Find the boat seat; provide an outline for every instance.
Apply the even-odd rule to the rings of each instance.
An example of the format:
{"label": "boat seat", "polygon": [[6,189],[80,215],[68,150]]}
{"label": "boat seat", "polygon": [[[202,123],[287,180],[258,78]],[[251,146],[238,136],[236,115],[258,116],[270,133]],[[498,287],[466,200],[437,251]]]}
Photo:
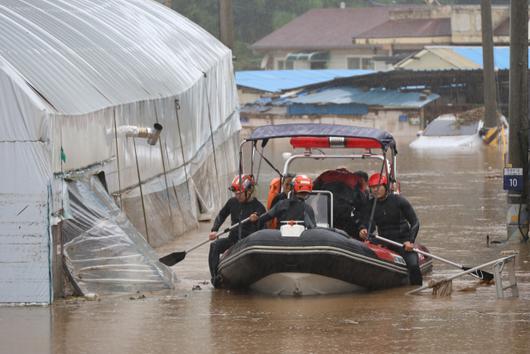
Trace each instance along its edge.
{"label": "boat seat", "polygon": [[315,217],[317,225],[317,227],[333,228],[333,193],[329,191],[325,190],[313,190],[306,201],[307,204],[311,205],[315,213]]}

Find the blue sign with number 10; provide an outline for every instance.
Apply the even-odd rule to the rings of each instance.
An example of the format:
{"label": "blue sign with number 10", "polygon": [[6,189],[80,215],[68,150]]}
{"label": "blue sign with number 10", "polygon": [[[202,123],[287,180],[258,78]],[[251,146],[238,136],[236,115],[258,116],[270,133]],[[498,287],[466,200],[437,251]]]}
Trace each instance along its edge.
{"label": "blue sign with number 10", "polygon": [[523,190],[523,168],[505,168],[504,171],[503,189],[511,191],[522,192]]}

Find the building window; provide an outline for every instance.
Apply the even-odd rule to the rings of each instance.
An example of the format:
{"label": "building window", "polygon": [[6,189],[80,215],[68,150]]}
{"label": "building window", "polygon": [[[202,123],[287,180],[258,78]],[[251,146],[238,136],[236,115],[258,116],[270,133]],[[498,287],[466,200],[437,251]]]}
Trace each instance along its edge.
{"label": "building window", "polygon": [[374,64],[372,59],[370,58],[361,58],[361,68],[365,70],[373,70],[374,68]]}
{"label": "building window", "polygon": [[277,63],[277,70],[290,70],[294,69],[294,62],[291,60],[278,60]]}
{"label": "building window", "polygon": [[310,69],[327,69],[327,63],[324,61],[315,61],[310,63]]}
{"label": "building window", "polygon": [[361,62],[360,58],[350,57],[348,58],[347,59],[347,68],[350,69],[360,69],[361,67]]}
{"label": "building window", "polygon": [[349,57],[351,58],[347,58],[347,68],[350,69],[354,69],[373,70],[374,68],[374,63],[372,59],[373,58],[357,57]]}

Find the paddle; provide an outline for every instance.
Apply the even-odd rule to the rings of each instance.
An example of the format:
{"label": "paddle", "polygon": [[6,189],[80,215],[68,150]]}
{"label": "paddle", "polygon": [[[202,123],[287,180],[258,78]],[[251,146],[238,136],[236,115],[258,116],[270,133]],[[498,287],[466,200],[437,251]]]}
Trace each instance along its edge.
{"label": "paddle", "polygon": [[[168,266],[172,266],[181,261],[185,258],[186,254],[194,250],[211,241],[209,238],[195,245],[186,251],[174,252],[160,258],[159,261],[164,264]],[[251,218],[249,217],[237,223],[232,225],[220,233],[217,234],[217,238],[218,237],[229,232],[243,223],[247,222]]]}
{"label": "paddle", "polygon": [[[443,258],[421,250],[414,248],[413,249],[415,252],[432,258],[459,268],[465,271],[472,269],[473,268],[462,266],[464,265],[459,264]],[[480,269],[477,269],[469,273],[472,275],[482,280],[490,281],[494,278],[493,274],[487,272]],[[404,247],[404,245],[398,242],[376,235],[375,234],[375,238],[396,246],[400,247]]]}

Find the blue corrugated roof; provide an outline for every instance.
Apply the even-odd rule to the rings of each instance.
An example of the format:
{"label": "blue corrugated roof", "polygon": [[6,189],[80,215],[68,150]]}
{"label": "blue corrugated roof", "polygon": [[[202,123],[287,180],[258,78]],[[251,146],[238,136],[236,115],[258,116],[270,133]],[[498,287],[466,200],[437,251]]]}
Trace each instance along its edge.
{"label": "blue corrugated roof", "polygon": [[[446,48],[451,50],[455,53],[473,62],[478,65],[483,66],[483,56],[482,47],[476,46],[432,46],[432,48]],[[510,47],[494,47],[494,65],[495,69],[504,70],[509,69],[510,63]]]}
{"label": "blue corrugated roof", "polygon": [[300,95],[298,97],[290,99],[290,102],[302,104],[352,104],[350,103],[364,104],[370,106],[381,106],[387,108],[420,108],[440,97],[438,94],[431,94],[425,97],[424,94],[416,92],[402,92],[395,90],[388,90],[379,88],[366,91],[353,87],[333,87],[316,92]]}
{"label": "blue corrugated roof", "polygon": [[329,81],[339,77],[346,77],[363,75],[375,72],[371,70],[337,70],[327,69],[325,70],[282,70],[260,71],[239,71],[235,73],[236,81],[237,86],[251,88],[263,91],[276,92],[318,83]]}
{"label": "blue corrugated roof", "polygon": [[369,111],[369,107],[366,105],[353,103],[347,104],[327,104],[323,105],[313,104],[302,104],[294,103],[287,106],[287,115],[296,115],[300,116],[305,115],[336,115],[359,116],[366,115]]}

